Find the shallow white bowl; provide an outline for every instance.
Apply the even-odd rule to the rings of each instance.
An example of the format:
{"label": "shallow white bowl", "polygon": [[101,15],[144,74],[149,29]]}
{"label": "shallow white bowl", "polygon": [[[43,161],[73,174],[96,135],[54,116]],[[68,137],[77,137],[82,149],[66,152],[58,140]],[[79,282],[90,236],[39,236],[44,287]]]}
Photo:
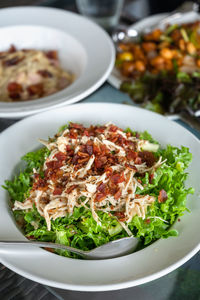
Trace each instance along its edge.
{"label": "shallow white bowl", "polygon": [[[79,104],[42,113],[25,119],[17,123],[6,130],[0,135],[0,143],[4,146],[0,148],[0,163],[1,167],[0,178],[1,186],[5,179],[10,179],[16,171],[21,156],[39,146],[38,138],[46,138],[54,135],[60,126],[70,121],[83,123],[87,125],[92,124],[102,124],[111,121],[122,128],[130,127],[138,131],[148,130],[162,145],[171,144],[177,146],[188,146],[193,155],[193,160],[188,171],[189,175],[187,185],[195,188],[195,194],[188,197],[187,207],[192,211],[187,213],[174,226],[180,233],[178,237],[171,237],[167,239],[158,241],[142,250],[124,257],[106,260],[96,261],[75,260],[59,256],[41,249],[26,250],[22,248],[14,248],[7,246],[0,246],[0,260],[3,264],[21,275],[43,284],[59,288],[84,291],[99,291],[119,289],[138,285],[158,278],[170,272],[191,258],[200,248],[200,235],[199,231],[200,225],[199,176],[200,162],[199,158],[200,148],[200,142],[189,132],[179,125],[160,115],[141,109],[124,105],[98,103],[96,104]],[[0,239],[6,240],[24,240],[24,237],[15,224],[8,203],[9,198],[7,192],[0,188]]]}
{"label": "shallow white bowl", "polygon": [[61,66],[65,69],[70,71],[76,75],[75,81],[68,87],[52,95],[35,100],[9,103],[4,102],[0,102],[0,117],[5,118],[19,118],[51,108],[73,103],[82,99],[97,89],[108,77],[114,65],[115,53],[113,44],[106,32],[97,25],[89,20],[79,15],[62,10],[50,8],[34,7],[22,7],[16,8],[0,9],[0,51],[8,49],[12,43],[19,49],[25,48],[28,49],[57,50],[60,58]]}

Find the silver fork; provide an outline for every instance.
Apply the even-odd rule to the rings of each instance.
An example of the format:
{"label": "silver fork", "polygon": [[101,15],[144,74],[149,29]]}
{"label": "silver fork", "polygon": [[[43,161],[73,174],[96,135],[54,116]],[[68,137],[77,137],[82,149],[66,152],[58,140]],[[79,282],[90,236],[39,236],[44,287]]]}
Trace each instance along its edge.
{"label": "silver fork", "polygon": [[138,245],[138,239],[134,237],[125,237],[105,244],[99,247],[94,248],[94,249],[89,251],[85,251],[65,245],[48,242],[32,241],[0,241],[0,251],[3,245],[4,246],[10,246],[13,248],[9,249],[16,251],[17,248],[12,246],[23,246],[27,248],[34,247],[50,248],[63,250],[78,254],[79,255],[86,259],[92,260],[96,259],[98,259],[96,260],[113,258],[123,256],[134,252]]}

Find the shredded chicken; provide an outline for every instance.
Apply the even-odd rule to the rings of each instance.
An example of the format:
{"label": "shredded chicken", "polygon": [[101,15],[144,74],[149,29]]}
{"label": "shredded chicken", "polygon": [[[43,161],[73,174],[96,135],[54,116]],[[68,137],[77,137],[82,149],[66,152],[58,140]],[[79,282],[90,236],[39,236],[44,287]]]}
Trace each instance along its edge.
{"label": "shredded chicken", "polygon": [[[141,148],[146,142],[139,139],[129,133],[125,133],[119,128],[111,123],[109,123],[104,126],[93,126],[86,128],[79,124],[75,124],[71,123],[69,128],[59,135],[56,135],[54,140],[48,141],[40,140],[51,152],[45,161],[43,166],[44,178],[39,175],[39,170],[34,170],[33,175],[33,186],[30,192],[30,195],[23,203],[15,201],[13,210],[30,210],[34,203],[39,213],[39,214],[45,218],[48,230],[51,230],[51,219],[55,219],[73,213],[75,207],[83,206],[91,210],[94,220],[101,226],[101,221],[98,216],[97,211],[103,211],[112,215],[117,219],[128,235],[133,235],[128,227],[128,224],[136,214],[143,219],[146,219],[147,208],[153,204],[155,197],[148,195],[138,195],[144,188],[139,176],[147,172],[151,174],[165,162],[161,157],[156,161],[155,156],[150,151],[140,152]],[[151,149],[157,149],[157,146],[153,145]],[[148,147],[152,146],[148,141]]]}

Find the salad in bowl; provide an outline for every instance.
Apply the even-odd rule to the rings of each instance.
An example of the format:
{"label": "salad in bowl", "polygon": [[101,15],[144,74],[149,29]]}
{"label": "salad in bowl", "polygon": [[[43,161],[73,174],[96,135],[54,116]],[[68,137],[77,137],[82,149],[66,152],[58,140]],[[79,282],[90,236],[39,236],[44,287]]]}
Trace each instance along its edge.
{"label": "salad in bowl", "polygon": [[[147,246],[159,239],[178,235],[178,231],[172,228],[173,223],[186,211],[186,198],[188,194],[193,192],[193,188],[185,188],[185,182],[187,175],[186,170],[192,159],[192,155],[187,147],[177,147],[169,145],[163,148],[152,137],[147,131],[139,132],[129,128],[123,130],[111,122],[101,125],[85,126],[81,124],[71,122],[67,125],[62,126],[55,135],[47,140],[39,139],[43,147],[22,157],[26,164],[25,168],[11,180],[6,180],[4,188],[8,190],[12,203],[12,209],[16,221],[27,238],[31,240],[47,241],[63,244],[84,250],[89,250],[114,240],[129,236],[134,236],[138,238],[139,242],[138,250]],[[51,250],[61,255],[74,258],[79,258],[77,254],[62,250]]]}

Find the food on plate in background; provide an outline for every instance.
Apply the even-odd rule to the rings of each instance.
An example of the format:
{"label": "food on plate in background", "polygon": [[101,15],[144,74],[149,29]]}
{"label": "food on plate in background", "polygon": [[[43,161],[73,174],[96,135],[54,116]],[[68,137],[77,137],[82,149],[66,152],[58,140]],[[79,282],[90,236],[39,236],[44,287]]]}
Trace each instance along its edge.
{"label": "food on plate in background", "polygon": [[[177,231],[171,228],[178,216],[182,215],[186,209],[186,198],[188,194],[193,192],[193,188],[186,188],[184,184],[187,176],[185,170],[191,161],[192,156],[188,148],[184,147],[179,148],[169,145],[165,148],[161,148],[148,132],[138,133],[129,129],[123,130],[111,123],[101,126],[92,126],[88,127],[75,123],[70,122],[68,126],[63,126],[55,136],[47,141],[41,140],[39,141],[46,146],[34,152],[27,153],[22,159],[27,162],[26,168],[11,181],[7,180],[4,187],[9,191],[12,202],[15,219],[22,229],[27,238],[42,241],[49,241],[69,245],[84,250],[89,250],[113,240],[133,235],[140,240],[140,247],[144,247],[158,239],[178,235]],[[56,253],[70,257],[77,257],[77,255],[57,249]]]}
{"label": "food on plate in background", "polygon": [[65,88],[72,83],[74,79],[74,75],[69,72],[62,69],[59,60],[57,51],[53,50],[46,51],[31,49],[24,49],[18,50],[12,45],[9,50],[0,52],[0,101],[7,102],[31,100],[47,96],[57,92]]}
{"label": "food on plate in background", "polygon": [[119,43],[118,47],[118,51],[116,59],[116,67],[123,77],[124,82],[121,86],[122,91],[128,92],[133,100],[137,103],[142,103],[142,106],[161,113],[167,112],[172,113],[176,113],[184,108],[189,107],[193,110],[199,109],[200,105],[200,99],[199,95],[200,87],[200,20],[196,22],[178,25],[177,24],[169,25],[163,30],[158,28],[146,34],[142,34],[136,42]]}
{"label": "food on plate in background", "polygon": [[138,78],[147,71],[153,74],[157,74],[161,71],[173,71],[175,67],[178,71],[190,73],[199,70],[200,66],[200,36],[199,32],[200,28],[200,21],[179,25],[176,24],[167,26],[165,30],[156,29],[147,34],[142,34],[137,42],[119,43],[118,46],[119,51],[118,51],[116,59],[116,65],[123,76],[131,78]]}
{"label": "food on plate in background", "polygon": [[134,102],[140,104],[142,107],[162,114],[167,113],[172,114],[181,112],[183,110],[190,110],[194,112],[200,109],[200,72],[194,72],[190,74],[183,72],[162,72],[158,74],[153,74],[147,73],[142,76],[138,78],[133,82],[129,81],[124,81],[121,85],[120,89],[130,95]]}

